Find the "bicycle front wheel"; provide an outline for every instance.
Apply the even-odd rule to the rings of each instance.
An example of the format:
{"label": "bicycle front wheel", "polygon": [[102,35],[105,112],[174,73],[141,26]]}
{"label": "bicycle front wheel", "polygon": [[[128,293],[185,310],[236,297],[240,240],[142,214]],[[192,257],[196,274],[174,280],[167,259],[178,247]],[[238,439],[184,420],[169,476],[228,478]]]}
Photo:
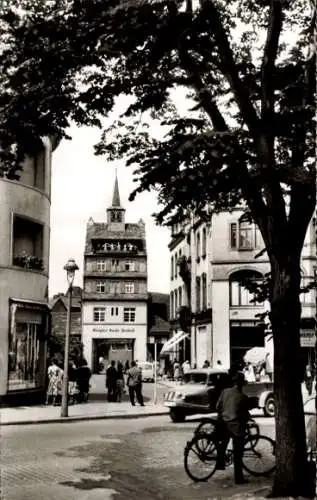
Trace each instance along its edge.
{"label": "bicycle front wheel", "polygon": [[274,472],[276,466],[275,461],[275,441],[266,436],[258,435],[255,443],[254,437],[250,436],[246,439],[243,458],[243,468],[249,473],[254,476],[267,476]]}
{"label": "bicycle front wheel", "polygon": [[206,434],[201,434],[194,437],[192,440],[188,442],[184,452],[184,465],[186,473],[193,481],[198,482],[207,481],[214,473],[216,469],[217,455],[217,447],[213,440]]}
{"label": "bicycle front wheel", "polygon": [[196,436],[200,434],[211,434],[215,431],[216,423],[215,425],[215,421],[216,420],[204,418],[206,419],[202,419],[200,423],[195,430],[194,433]]}

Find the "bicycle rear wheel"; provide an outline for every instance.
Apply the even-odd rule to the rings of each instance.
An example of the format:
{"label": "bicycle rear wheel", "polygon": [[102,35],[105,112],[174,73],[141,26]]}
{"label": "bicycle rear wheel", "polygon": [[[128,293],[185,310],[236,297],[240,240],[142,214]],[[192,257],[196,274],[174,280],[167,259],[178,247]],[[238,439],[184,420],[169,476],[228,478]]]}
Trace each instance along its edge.
{"label": "bicycle rear wheel", "polygon": [[246,439],[243,460],[243,468],[249,473],[254,476],[267,476],[274,472],[276,466],[275,463],[275,441],[266,436],[258,435],[255,443],[254,437],[250,436]]}
{"label": "bicycle rear wheel", "polygon": [[216,469],[217,455],[217,448],[215,443],[208,434],[199,434],[190,441],[188,442],[184,452],[184,465],[187,475],[195,482],[207,481],[214,473]]}
{"label": "bicycle rear wheel", "polygon": [[245,450],[247,450],[251,449],[255,446],[256,446],[260,433],[259,425],[256,423],[254,419],[249,419],[246,433]]}

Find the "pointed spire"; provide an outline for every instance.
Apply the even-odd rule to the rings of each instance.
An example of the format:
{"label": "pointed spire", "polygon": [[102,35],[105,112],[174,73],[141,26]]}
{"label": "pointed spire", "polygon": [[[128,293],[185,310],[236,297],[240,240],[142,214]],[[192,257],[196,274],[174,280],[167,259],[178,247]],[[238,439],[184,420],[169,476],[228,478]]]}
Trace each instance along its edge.
{"label": "pointed spire", "polygon": [[120,197],[118,183],[117,172],[117,168],[115,171],[115,180],[113,194],[112,203],[112,207],[121,207]]}

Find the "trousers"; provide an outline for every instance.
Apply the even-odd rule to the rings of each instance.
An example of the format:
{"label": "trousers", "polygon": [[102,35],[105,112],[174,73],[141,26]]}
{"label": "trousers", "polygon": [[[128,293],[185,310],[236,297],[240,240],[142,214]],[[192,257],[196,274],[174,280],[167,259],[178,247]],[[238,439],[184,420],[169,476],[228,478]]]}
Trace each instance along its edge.
{"label": "trousers", "polygon": [[234,422],[222,422],[218,430],[218,464],[221,468],[223,466],[225,459],[225,455],[228,444],[232,437],[233,447],[234,475],[235,482],[240,482],[244,479],[243,474],[242,458],[243,458],[245,438],[245,426],[238,425]]}
{"label": "trousers", "polygon": [[138,384],[134,386],[129,386],[129,393],[130,401],[132,405],[135,405],[135,395],[139,404],[142,406],[144,405],[143,397],[142,392],[142,385],[140,384]]}

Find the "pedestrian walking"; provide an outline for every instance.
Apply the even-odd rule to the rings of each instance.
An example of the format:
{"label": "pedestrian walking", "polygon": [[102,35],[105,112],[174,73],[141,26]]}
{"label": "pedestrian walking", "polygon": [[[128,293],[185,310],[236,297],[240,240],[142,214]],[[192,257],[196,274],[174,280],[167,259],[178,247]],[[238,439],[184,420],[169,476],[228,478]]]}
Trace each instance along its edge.
{"label": "pedestrian walking", "polygon": [[178,381],[180,377],[180,366],[179,362],[175,360],[174,365],[173,367],[174,371],[173,375],[174,381]]}
{"label": "pedestrian walking", "polygon": [[114,402],[116,399],[116,389],[117,375],[117,371],[115,367],[115,361],[111,361],[111,363],[106,372],[106,387],[108,392],[107,395],[108,402]]}
{"label": "pedestrian walking", "polygon": [[219,440],[218,453],[217,468],[221,470],[225,469],[225,454],[230,438],[232,438],[233,442],[234,470],[235,484],[243,484],[248,481],[244,480],[243,471],[242,460],[244,449],[245,434],[248,420],[250,416],[248,408],[248,397],[242,391],[245,381],[243,373],[239,372],[234,376],[234,386],[223,390],[216,405],[219,418],[218,438]]}
{"label": "pedestrian walking", "polygon": [[61,396],[62,386],[63,371],[58,365],[57,359],[53,358],[47,372],[48,378],[48,386],[46,396],[46,405],[49,404],[51,397],[53,406],[56,406],[56,401],[59,396]]}
{"label": "pedestrian walking", "polygon": [[116,400],[119,402],[121,402],[123,393],[124,391],[124,379],[123,366],[121,362],[118,362],[117,366],[117,370],[116,389]]}
{"label": "pedestrian walking", "polygon": [[138,368],[135,361],[132,361],[131,366],[128,372],[128,378],[127,383],[129,391],[129,395],[132,406],[135,406],[135,395],[138,402],[141,406],[144,406],[142,391],[142,372],[140,368]]}
{"label": "pedestrian walking", "polygon": [[68,396],[69,402],[70,404],[74,404],[76,400],[76,397],[78,393],[77,384],[77,369],[75,364],[72,360],[69,364],[68,371]]}
{"label": "pedestrian walking", "polygon": [[87,362],[85,358],[83,358],[79,360],[79,365],[76,371],[77,379],[78,390],[79,394],[78,393],[78,398],[80,402],[88,402],[90,384],[91,372],[90,368],[88,366]]}

